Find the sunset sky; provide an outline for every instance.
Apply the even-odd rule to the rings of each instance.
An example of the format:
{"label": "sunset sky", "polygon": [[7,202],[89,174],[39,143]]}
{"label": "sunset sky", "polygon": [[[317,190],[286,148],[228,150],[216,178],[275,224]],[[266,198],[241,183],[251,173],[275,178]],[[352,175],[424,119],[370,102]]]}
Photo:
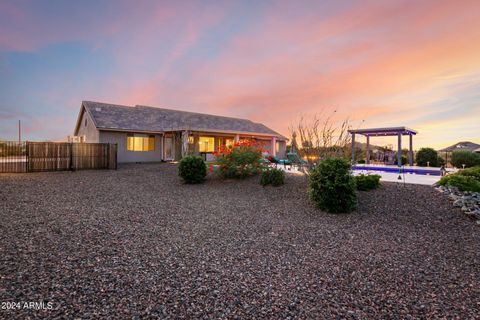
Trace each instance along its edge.
{"label": "sunset sky", "polygon": [[288,127],[301,116],[337,110],[338,120],[349,117],[353,125],[364,127],[406,126],[419,130],[414,147],[431,146],[439,149],[459,141],[480,142],[480,1],[221,1],[13,1],[0,0],[0,139],[16,139],[18,119],[22,120],[24,138],[31,140],[62,140],[72,133],[82,99],[130,105],[140,104],[245,118],[260,122],[285,135],[289,135]]}

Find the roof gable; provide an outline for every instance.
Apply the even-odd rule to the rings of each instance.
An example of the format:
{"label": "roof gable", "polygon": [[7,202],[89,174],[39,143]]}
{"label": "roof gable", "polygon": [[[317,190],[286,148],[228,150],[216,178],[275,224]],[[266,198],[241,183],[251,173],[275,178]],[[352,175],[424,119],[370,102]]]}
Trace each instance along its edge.
{"label": "roof gable", "polygon": [[158,132],[184,130],[203,131],[236,132],[252,134],[261,134],[275,136],[285,139],[285,137],[274,131],[262,124],[243,119],[212,115],[146,106],[136,106],[134,107],[87,101],[83,101],[82,105],[91,116],[95,124],[98,129],[140,131]]}

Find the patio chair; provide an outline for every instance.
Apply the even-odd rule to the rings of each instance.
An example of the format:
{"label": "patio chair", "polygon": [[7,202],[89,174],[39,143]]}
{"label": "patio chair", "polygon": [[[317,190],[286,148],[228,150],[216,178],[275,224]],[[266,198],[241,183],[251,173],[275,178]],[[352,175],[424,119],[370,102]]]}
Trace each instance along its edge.
{"label": "patio chair", "polygon": [[305,160],[300,158],[300,156],[296,153],[287,153],[286,155],[289,162],[293,165],[297,165],[297,166],[299,169],[305,167],[303,166],[308,166],[308,162]]}
{"label": "patio chair", "polygon": [[277,165],[282,165],[286,168],[287,165],[290,165],[290,169],[292,167],[292,163],[287,159],[280,159],[276,157],[272,156],[268,156],[268,159],[271,163],[275,164],[275,167],[279,166]]}

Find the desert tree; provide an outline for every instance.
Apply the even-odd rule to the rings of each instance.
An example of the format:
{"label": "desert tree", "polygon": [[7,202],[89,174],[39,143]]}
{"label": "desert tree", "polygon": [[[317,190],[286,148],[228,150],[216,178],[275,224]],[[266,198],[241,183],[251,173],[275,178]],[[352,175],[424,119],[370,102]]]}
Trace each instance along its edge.
{"label": "desert tree", "polygon": [[337,157],[348,158],[351,154],[351,136],[348,131],[351,128],[350,119],[337,120],[337,110],[330,113],[321,112],[308,117],[303,114],[297,122],[292,124],[289,128],[293,143],[297,144],[296,138],[300,139],[299,140],[297,153],[308,162],[308,168],[315,166],[320,160],[332,157]]}

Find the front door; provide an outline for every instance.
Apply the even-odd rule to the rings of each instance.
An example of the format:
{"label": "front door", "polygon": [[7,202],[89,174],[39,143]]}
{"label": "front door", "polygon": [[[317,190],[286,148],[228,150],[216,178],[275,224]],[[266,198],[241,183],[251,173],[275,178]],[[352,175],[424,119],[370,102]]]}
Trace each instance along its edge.
{"label": "front door", "polygon": [[164,137],[164,160],[168,161],[172,161],[174,159],[173,146],[173,137]]}

